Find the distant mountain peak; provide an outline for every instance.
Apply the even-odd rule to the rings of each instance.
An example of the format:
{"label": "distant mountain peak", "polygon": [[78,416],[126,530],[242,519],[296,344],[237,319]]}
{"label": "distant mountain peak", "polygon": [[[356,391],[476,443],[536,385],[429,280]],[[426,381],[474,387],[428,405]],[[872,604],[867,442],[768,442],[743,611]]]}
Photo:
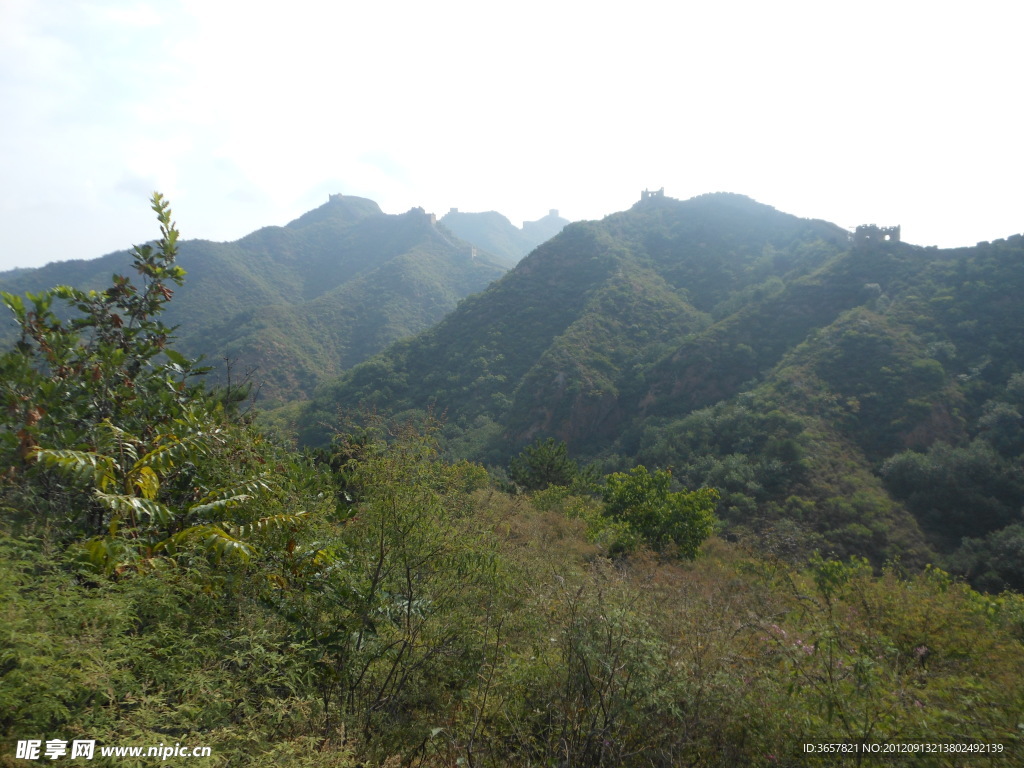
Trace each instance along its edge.
{"label": "distant mountain peak", "polygon": [[[326,202],[284,226],[266,226],[230,243],[181,240],[178,262],[189,275],[167,310],[166,321],[179,328],[178,347],[188,355],[204,355],[211,360],[231,360],[237,371],[257,371],[265,404],[307,397],[321,380],[371,356],[391,342],[420,331],[438,321],[463,298],[481,290],[505,272],[505,266],[438,230],[432,215],[417,207],[401,215],[385,215],[375,201],[332,193]],[[128,253],[119,252],[94,260],[58,263],[43,268],[0,274],[0,288],[18,294],[64,284],[86,289],[101,289],[128,259]],[[0,348],[16,341],[14,324],[0,324]]]}
{"label": "distant mountain peak", "polygon": [[505,216],[495,211],[473,213],[461,211],[453,207],[439,222],[459,238],[472,242],[488,252],[502,258],[506,266],[512,266],[537,246],[555,236],[570,222],[560,217],[557,209],[550,209],[547,215],[535,221],[524,221],[521,228],[517,227]]}
{"label": "distant mountain peak", "polygon": [[523,221],[523,226],[525,227],[530,224],[536,223],[539,221],[543,221],[549,219],[560,219],[559,210],[554,208],[549,210],[548,214],[540,219],[532,222],[528,221]]}
{"label": "distant mountain peak", "polygon": [[372,200],[356,196],[350,196],[337,193],[330,195],[326,203],[304,214],[286,225],[291,228],[302,227],[326,221],[332,221],[342,223],[354,223],[367,217],[384,215],[378,204]]}

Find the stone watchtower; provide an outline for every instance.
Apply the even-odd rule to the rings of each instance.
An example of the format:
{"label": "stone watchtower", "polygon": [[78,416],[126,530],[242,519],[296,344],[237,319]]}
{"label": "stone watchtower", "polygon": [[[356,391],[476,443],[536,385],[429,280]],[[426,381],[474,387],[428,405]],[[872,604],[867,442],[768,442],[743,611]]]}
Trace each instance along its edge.
{"label": "stone watchtower", "polygon": [[664,187],[663,187],[656,191],[652,191],[645,189],[641,192],[641,201],[652,200],[656,198],[664,198]]}
{"label": "stone watchtower", "polygon": [[853,236],[854,243],[858,245],[887,242],[900,242],[901,237],[899,225],[890,227],[880,227],[873,224],[868,225],[861,225],[857,227]]}

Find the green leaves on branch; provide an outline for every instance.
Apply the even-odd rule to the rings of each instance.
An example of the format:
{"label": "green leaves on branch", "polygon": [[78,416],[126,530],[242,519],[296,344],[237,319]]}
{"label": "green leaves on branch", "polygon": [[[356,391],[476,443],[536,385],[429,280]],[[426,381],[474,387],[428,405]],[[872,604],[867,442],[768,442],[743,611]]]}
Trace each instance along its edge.
{"label": "green leaves on branch", "polygon": [[301,520],[301,514],[269,516],[253,524],[240,507],[271,489],[267,481],[235,458],[249,454],[255,443],[228,422],[218,401],[190,381],[205,370],[167,346],[173,331],[159,317],[186,274],[176,263],[178,235],[167,201],[157,192],[151,202],[160,226],[160,239],[132,249],[135,280],[114,274],[110,287],[100,291],[61,286],[39,294],[1,296],[22,330],[16,348],[0,357],[0,456],[13,466],[23,499],[38,505],[37,511],[26,506],[25,519],[51,518],[68,541],[76,541],[89,562],[107,573],[155,556],[173,555],[198,548],[211,555],[250,557],[255,548],[244,539],[257,532]]}
{"label": "green leaves on branch", "polygon": [[226,489],[222,489],[209,493],[187,509],[190,517],[220,517],[232,509],[262,493],[270,490],[268,483],[262,478],[257,478]]}
{"label": "green leaves on branch", "polygon": [[35,459],[45,466],[56,468],[79,483],[90,483],[100,492],[106,491],[114,481],[117,469],[115,461],[110,457],[95,452],[60,449],[35,449],[32,454]]}
{"label": "green leaves on branch", "polygon": [[[262,529],[301,521],[302,514],[278,515],[249,524],[231,525],[230,512],[271,488],[263,477],[250,478],[231,486],[210,491],[190,503],[184,503],[177,488],[165,493],[164,480],[173,480],[176,471],[208,455],[211,448],[222,441],[221,428],[204,429],[185,423],[178,424],[184,433],[159,435],[151,446],[106,422],[103,430],[106,452],[59,449],[37,449],[32,453],[39,463],[92,488],[92,497],[103,512],[101,523],[105,532],[86,544],[87,560],[99,569],[109,572],[146,555],[174,555],[184,550],[198,548],[219,558],[228,555],[249,559],[255,550],[241,538]],[[111,540],[120,538],[131,542],[129,546],[114,546]]]}
{"label": "green leaves on branch", "polygon": [[116,532],[122,520],[127,519],[131,520],[133,527],[144,519],[157,526],[166,527],[170,525],[175,516],[170,508],[165,505],[150,499],[127,495],[109,494],[96,491],[94,495],[97,501],[110,512],[110,529],[112,534]]}
{"label": "green leaves on branch", "polygon": [[168,347],[173,330],[158,319],[186,272],[175,263],[178,235],[167,201],[157,192],[151,202],[159,222],[161,237],[156,243],[135,247],[132,266],[141,278],[137,284],[124,275],[113,275],[112,285],[101,292],[64,286],[23,297],[2,293],[0,299],[11,311],[22,332],[14,349],[0,357],[0,451],[10,451],[12,463],[21,464],[36,447],[84,449],[94,441],[95,428],[107,420],[135,434],[151,435],[200,405],[206,396],[189,381],[206,370]]}
{"label": "green leaves on branch", "polygon": [[228,557],[234,557],[247,562],[255,552],[253,547],[230,533],[221,526],[213,524],[202,524],[192,526],[176,533],[157,543],[152,547],[154,555],[165,554],[173,556],[185,551],[197,549],[217,559]]}
{"label": "green leaves on branch", "polygon": [[211,444],[218,441],[220,430],[199,431],[185,427],[188,431],[181,435],[170,433],[157,436],[152,447],[141,455],[139,451],[146,448],[142,440],[107,422],[102,423],[97,434],[100,439],[99,451],[37,448],[32,453],[32,457],[42,465],[54,468],[80,482],[89,482],[97,491],[105,493],[114,488],[123,494],[137,495],[146,499],[155,499],[160,489],[159,474],[169,472],[178,464],[203,455]]}

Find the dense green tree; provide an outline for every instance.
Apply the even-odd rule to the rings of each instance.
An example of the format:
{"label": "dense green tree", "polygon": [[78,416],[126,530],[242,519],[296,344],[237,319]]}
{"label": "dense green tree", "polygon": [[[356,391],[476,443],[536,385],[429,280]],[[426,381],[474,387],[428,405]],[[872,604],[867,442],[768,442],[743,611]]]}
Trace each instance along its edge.
{"label": "dense green tree", "polygon": [[980,537],[964,538],[959,548],[949,558],[951,569],[962,575],[977,589],[992,593],[998,593],[1008,590],[1024,590],[1024,523],[1015,523]]}
{"label": "dense green tree", "polygon": [[985,534],[1014,522],[1019,518],[1024,490],[1024,476],[983,440],[976,440],[966,446],[954,447],[944,443],[936,443],[925,453],[906,451],[893,456],[884,463],[881,471],[887,487],[898,499],[903,500],[927,530],[955,545],[965,536]]}
{"label": "dense green tree", "polygon": [[658,549],[673,547],[680,557],[691,558],[695,557],[702,543],[713,533],[715,525],[714,509],[718,498],[717,492],[711,489],[674,492],[670,490],[671,474],[668,470],[656,470],[652,473],[640,464],[628,473],[614,473],[607,477],[604,493],[605,511],[608,516],[624,521],[635,531]]}
{"label": "dense green tree", "polygon": [[549,437],[544,440],[539,438],[525,448],[509,465],[509,478],[526,491],[542,490],[550,486],[569,486],[579,477],[580,471],[577,462],[570,458],[566,444]]}

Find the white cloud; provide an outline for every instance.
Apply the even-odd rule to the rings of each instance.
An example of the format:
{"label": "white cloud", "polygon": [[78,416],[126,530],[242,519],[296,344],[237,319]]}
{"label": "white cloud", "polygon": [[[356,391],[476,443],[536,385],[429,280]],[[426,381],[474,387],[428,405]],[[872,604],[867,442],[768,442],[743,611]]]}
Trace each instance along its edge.
{"label": "white cloud", "polygon": [[170,196],[185,235],[228,240],[264,224],[285,223],[335,191],[370,197],[394,213],[419,204],[433,211],[498,209],[514,221],[535,218],[554,206],[570,217],[596,218],[631,204],[643,186],[663,186],[676,198],[718,189],[745,193],[783,210],[851,226],[868,220],[903,224],[906,239],[925,244],[965,244],[1021,231],[1024,194],[1013,182],[1024,170],[1018,140],[1016,8],[1011,3],[895,3],[747,2],[693,3],[527,2],[505,5],[453,1],[368,3],[107,0],[64,5],[7,0],[0,7],[0,143],[14,150],[0,154],[0,259],[7,267],[58,258],[94,256],[151,235],[147,203],[130,195],[150,183]]}

